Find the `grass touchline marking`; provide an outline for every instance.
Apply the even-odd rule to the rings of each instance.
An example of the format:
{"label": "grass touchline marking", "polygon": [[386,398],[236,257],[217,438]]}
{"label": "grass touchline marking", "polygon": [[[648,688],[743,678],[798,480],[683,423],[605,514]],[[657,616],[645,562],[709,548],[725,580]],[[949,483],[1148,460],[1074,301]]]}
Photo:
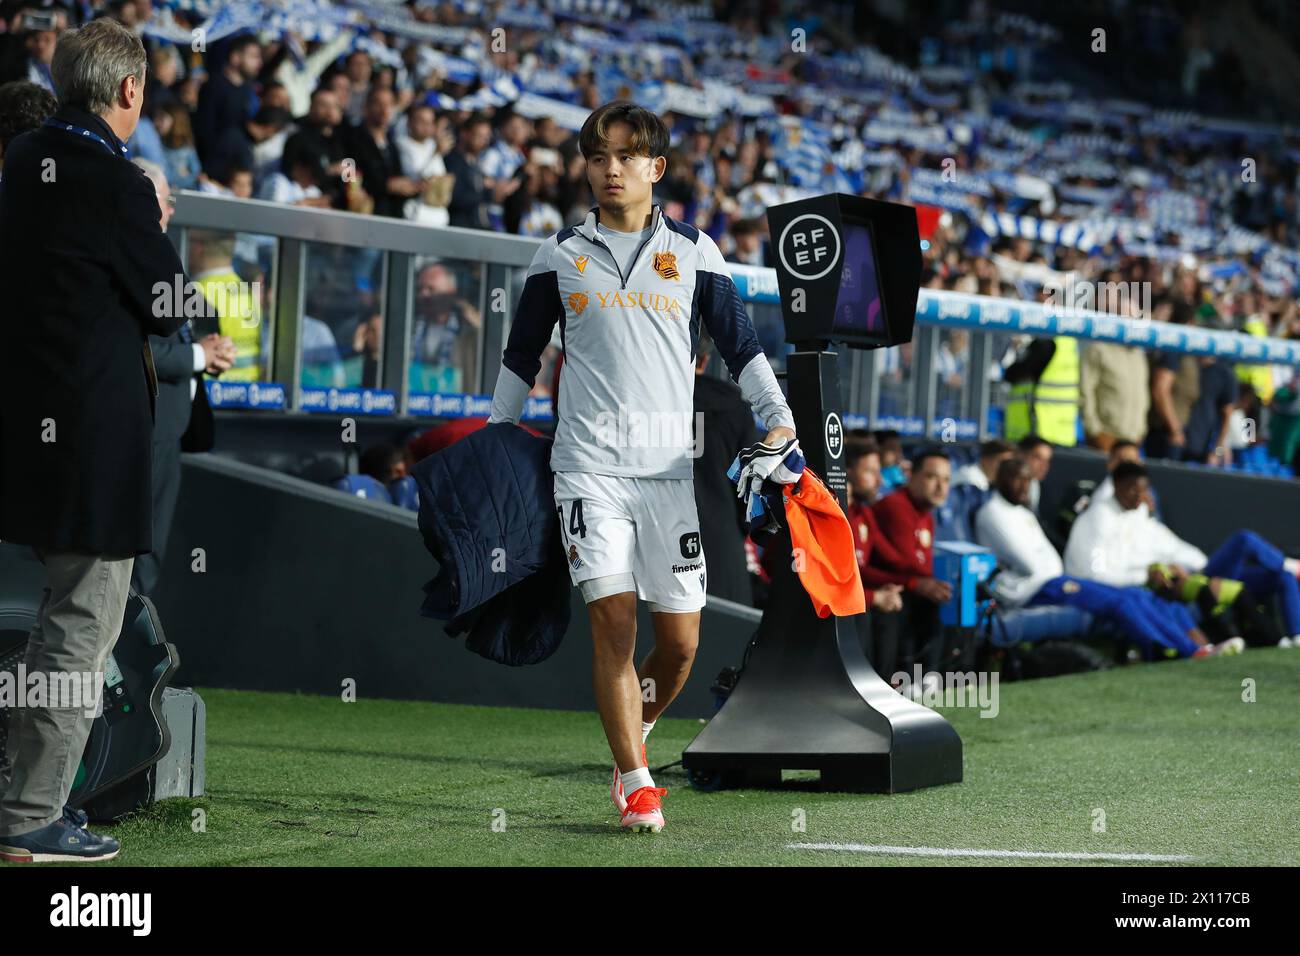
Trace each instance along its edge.
{"label": "grass touchline marking", "polygon": [[1062,852],[924,847],[909,847],[855,844],[819,843],[789,843],[786,848],[801,850],[826,850],[887,855],[902,855],[944,857],[1034,858],[1068,860],[1102,860],[1156,862],[1185,862],[1195,859],[1189,855],[1168,855],[1133,853],[1108,853]]}

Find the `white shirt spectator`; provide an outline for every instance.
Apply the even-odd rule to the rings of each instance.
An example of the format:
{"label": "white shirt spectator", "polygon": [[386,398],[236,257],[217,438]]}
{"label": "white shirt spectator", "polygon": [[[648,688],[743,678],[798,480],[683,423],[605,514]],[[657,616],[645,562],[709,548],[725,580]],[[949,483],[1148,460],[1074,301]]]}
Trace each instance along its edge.
{"label": "white shirt spectator", "polygon": [[416,179],[436,175],[444,175],[446,171],[445,164],[438,150],[437,137],[430,137],[423,141],[416,140],[403,132],[397,132],[394,137],[403,175]]}
{"label": "white shirt spectator", "polygon": [[322,196],[320,189],[314,185],[304,187],[292,180],[282,172],[274,172],[264,180],[258,194],[258,199],[284,204],[294,204],[306,199],[318,198]]}
{"label": "white shirt spectator", "polygon": [[285,143],[290,135],[297,131],[297,126],[292,123],[262,142],[253,145],[253,164],[254,182],[261,184],[280,169]]}
{"label": "white shirt spectator", "polygon": [[[445,163],[437,148],[437,140],[433,136],[422,142],[415,140],[403,132],[394,136],[402,171],[405,176],[415,179],[446,175]],[[435,226],[446,226],[449,221],[449,211],[444,207],[432,206],[424,202],[420,196],[407,199],[403,207],[404,218]]]}
{"label": "white shirt spectator", "polygon": [[1194,572],[1205,568],[1208,558],[1201,550],[1177,537],[1167,526],[1155,519],[1143,508],[1124,510],[1115,497],[1093,503],[1074,521],[1065,553],[1064,565],[1067,574],[1117,586],[1145,585],[1149,566],[1154,563],[1176,564]]}
{"label": "white shirt spectator", "polygon": [[989,479],[977,463],[970,463],[961,467],[953,474],[951,483],[953,487],[961,485],[972,485],[983,491],[990,491]]}
{"label": "white shirt spectator", "polygon": [[[1093,491],[1088,499],[1088,505],[1100,501],[1110,500],[1114,498],[1114,485],[1112,477],[1108,474],[1103,480]],[[1145,501],[1138,506],[1138,510],[1143,512],[1149,514],[1150,510]]]}
{"label": "white shirt spectator", "polygon": [[1042,529],[1035,515],[1026,507],[1013,504],[996,491],[979,510],[975,520],[975,534],[977,542],[993,551],[1002,570],[993,582],[993,589],[1000,602],[1012,607],[1024,606],[1050,580],[1064,574],[1064,564]]}

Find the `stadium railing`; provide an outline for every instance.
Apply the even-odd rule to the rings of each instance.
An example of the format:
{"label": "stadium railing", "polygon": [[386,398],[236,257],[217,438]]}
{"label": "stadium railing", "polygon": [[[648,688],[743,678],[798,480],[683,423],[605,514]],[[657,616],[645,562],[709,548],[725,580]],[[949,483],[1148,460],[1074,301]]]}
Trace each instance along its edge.
{"label": "stadium railing", "polygon": [[[228,374],[207,384],[214,408],[269,408],[292,414],[326,413],[439,418],[486,415],[515,301],[539,240],[487,231],[432,227],[400,220],[180,191],[169,232],[192,279],[232,272],[256,286],[264,311],[257,321],[261,350],[241,381]],[[843,350],[840,357],[846,427],[894,428],[903,434],[957,440],[983,438],[997,433],[998,383],[982,370],[994,370],[1017,336],[1069,336],[1163,351],[1218,356],[1236,363],[1300,364],[1300,342],[1174,325],[1040,303],[923,289],[918,303],[916,332],[910,346],[878,351]],[[733,263],[732,276],[754,320],[762,346],[779,372],[787,353],[774,270]],[[428,313],[418,307],[417,277],[433,263],[444,267]],[[530,398],[524,417],[544,420],[552,415],[548,395]],[[455,356],[448,362],[427,362],[429,337],[450,336],[441,352]],[[547,391],[550,369],[544,365],[538,391]],[[377,320],[382,333],[371,337],[364,326]],[[482,318],[476,328],[465,304]]]}

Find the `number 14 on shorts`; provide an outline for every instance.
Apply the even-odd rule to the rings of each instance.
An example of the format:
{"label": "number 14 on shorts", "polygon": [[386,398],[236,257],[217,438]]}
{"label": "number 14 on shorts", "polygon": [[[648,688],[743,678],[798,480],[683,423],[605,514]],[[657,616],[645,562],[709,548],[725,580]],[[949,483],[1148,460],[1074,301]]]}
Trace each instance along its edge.
{"label": "number 14 on shorts", "polygon": [[[586,538],[587,528],[583,516],[582,499],[575,499],[571,505],[568,529],[569,535],[581,538]],[[564,527],[565,523],[563,503],[558,503],[557,510],[561,526]]]}

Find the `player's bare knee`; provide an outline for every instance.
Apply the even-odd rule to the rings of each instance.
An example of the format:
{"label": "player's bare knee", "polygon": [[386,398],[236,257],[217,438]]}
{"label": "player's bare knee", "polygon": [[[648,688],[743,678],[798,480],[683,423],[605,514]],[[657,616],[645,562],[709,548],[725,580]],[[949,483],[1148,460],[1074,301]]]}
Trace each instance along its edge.
{"label": "player's bare knee", "polygon": [[693,662],[698,646],[698,634],[676,634],[656,638],[656,650],[666,662],[670,662],[679,666],[688,666]]}
{"label": "player's bare knee", "polygon": [[636,638],[636,613],[635,594],[630,592],[610,596],[591,602],[588,606],[594,644],[596,652],[629,657],[634,653]]}

